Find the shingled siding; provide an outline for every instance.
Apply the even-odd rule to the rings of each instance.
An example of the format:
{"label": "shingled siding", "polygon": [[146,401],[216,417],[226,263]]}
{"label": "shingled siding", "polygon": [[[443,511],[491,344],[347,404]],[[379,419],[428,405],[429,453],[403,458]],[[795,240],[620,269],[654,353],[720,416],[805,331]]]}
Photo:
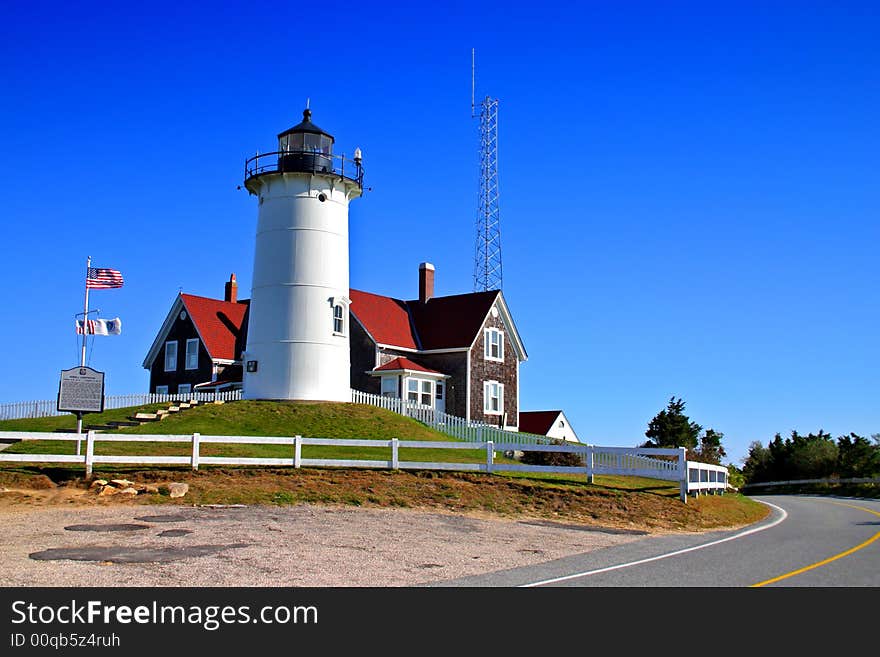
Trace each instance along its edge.
{"label": "shingled siding", "polygon": [[466,417],[467,395],[467,351],[459,352],[410,355],[409,358],[429,368],[450,376],[451,378],[445,380],[445,412],[455,416]]}
{"label": "shingled siding", "polygon": [[[198,368],[194,370],[185,370],[186,339],[198,338],[198,334],[188,314],[186,319],[176,318],[165,340],[161,345],[157,355],[150,369],[150,392],[155,392],[156,386],[167,385],[169,393],[173,394],[178,392],[178,385],[188,383],[193,386],[198,383],[210,381],[212,377],[212,363],[209,355],[201,339],[199,343]],[[178,344],[177,371],[166,372],[164,368],[165,362],[165,343],[176,340]]]}
{"label": "shingled siding", "polygon": [[376,364],[376,346],[358,321],[352,318],[349,323],[350,329],[350,385],[353,389],[380,395],[380,380],[376,377],[369,376],[366,372],[373,370]]}
{"label": "shingled siding", "polygon": [[[506,426],[518,426],[518,378],[517,357],[509,335],[505,330],[501,317],[493,318],[491,313],[481,328],[475,344],[470,351],[471,365],[471,420],[498,425],[503,421],[503,416],[484,414],[484,397],[483,382],[492,380],[504,384],[504,410],[507,414]],[[485,360],[484,331],[488,328],[499,328],[504,334],[504,362]]]}

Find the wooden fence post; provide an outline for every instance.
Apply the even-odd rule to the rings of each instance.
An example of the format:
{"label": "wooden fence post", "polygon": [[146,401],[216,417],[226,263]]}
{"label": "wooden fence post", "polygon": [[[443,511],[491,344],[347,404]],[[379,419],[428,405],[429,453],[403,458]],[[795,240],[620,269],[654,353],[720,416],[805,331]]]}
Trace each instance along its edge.
{"label": "wooden fence post", "polygon": [[680,493],[681,501],[685,503],[687,502],[689,476],[687,461],[686,447],[681,447],[679,450],[679,467]]}
{"label": "wooden fence post", "polygon": [[391,439],[392,457],[392,461],[391,465],[392,469],[397,470],[399,469],[399,439],[395,438]]}
{"label": "wooden fence post", "polygon": [[191,465],[192,469],[197,471],[199,468],[200,437],[200,433],[194,432],[192,435],[192,446]]}
{"label": "wooden fence post", "polygon": [[594,483],[594,449],[593,445],[587,445],[587,452],[585,455],[587,477],[587,481],[590,485]]}
{"label": "wooden fence post", "polygon": [[486,442],[487,457],[486,455],[486,464],[487,472],[490,473],[493,471],[494,457],[494,441],[490,440]]}
{"label": "wooden fence post", "polygon": [[302,459],[301,457],[302,447],[302,438],[300,435],[296,435],[294,439],[294,468],[300,468]]}
{"label": "wooden fence post", "polygon": [[94,441],[95,431],[90,429],[87,433],[85,460],[85,473],[87,478],[92,476],[94,451]]}

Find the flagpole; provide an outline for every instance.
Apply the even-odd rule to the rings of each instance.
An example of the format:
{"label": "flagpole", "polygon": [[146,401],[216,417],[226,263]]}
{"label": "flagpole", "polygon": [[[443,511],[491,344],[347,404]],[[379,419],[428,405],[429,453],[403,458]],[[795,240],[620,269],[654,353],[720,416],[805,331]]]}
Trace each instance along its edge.
{"label": "flagpole", "polygon": [[[82,341],[81,354],[81,367],[86,367],[86,349],[88,330],[88,315],[89,295],[88,276],[91,263],[91,257],[87,256],[87,266],[85,286]],[[81,444],[82,424],[83,412],[77,412],[77,431],[76,454],[77,456],[81,455]]]}
{"label": "flagpole", "polygon": [[87,259],[87,266],[85,290],[83,321],[83,334],[81,352],[81,367],[86,366],[86,350],[87,328],[89,297],[88,276],[88,272],[90,268],[91,259],[90,255]]}

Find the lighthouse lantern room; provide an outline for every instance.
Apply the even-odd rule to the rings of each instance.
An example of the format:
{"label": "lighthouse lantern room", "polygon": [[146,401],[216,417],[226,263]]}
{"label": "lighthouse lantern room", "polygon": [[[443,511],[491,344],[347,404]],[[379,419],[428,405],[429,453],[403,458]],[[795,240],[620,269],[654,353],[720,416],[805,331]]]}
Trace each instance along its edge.
{"label": "lighthouse lantern room", "polygon": [[274,399],[350,401],[349,303],[349,202],[363,193],[363,170],[359,148],[351,160],[333,153],[334,138],[311,122],[311,110],[305,109],[302,122],[278,135],[278,151],[248,158],[245,168],[245,188],[259,200],[247,341],[244,353],[243,399]]}

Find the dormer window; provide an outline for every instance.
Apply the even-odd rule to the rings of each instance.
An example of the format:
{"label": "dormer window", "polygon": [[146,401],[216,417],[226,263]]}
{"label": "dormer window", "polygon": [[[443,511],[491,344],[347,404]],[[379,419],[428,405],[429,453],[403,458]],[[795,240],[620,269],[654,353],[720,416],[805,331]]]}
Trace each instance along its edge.
{"label": "dormer window", "polygon": [[499,329],[491,328],[485,330],[484,338],[485,354],[485,359],[488,360],[503,362],[504,358],[504,335]]}

